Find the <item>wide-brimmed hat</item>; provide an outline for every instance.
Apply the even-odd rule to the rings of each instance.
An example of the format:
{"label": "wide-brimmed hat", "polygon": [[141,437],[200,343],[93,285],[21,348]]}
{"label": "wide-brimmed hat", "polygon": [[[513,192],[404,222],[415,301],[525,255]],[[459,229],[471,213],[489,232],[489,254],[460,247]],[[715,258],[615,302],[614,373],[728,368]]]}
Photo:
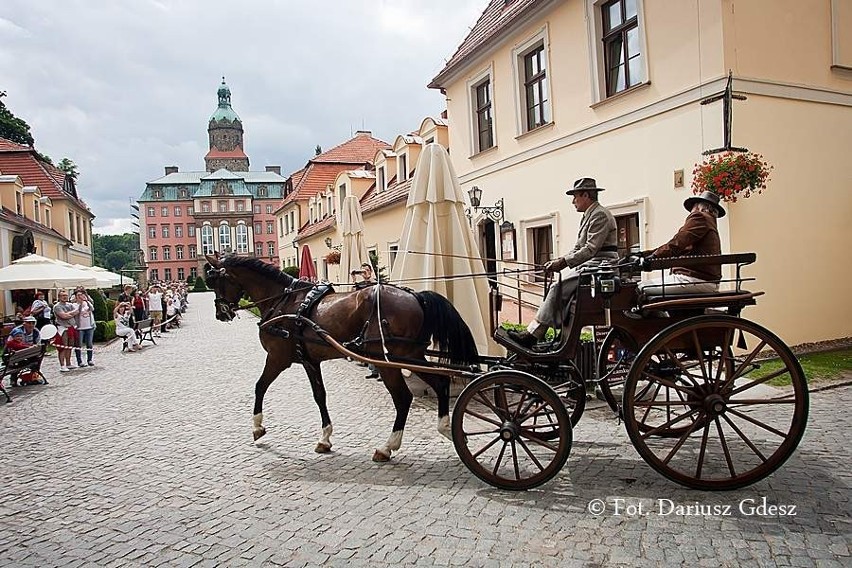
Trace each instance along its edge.
{"label": "wide-brimmed hat", "polygon": [[710,191],[705,191],[696,196],[691,196],[684,201],[684,206],[687,211],[691,211],[693,207],[697,202],[702,201],[708,203],[716,209],[718,218],[725,217],[726,212],[719,203],[720,199],[718,195]]}
{"label": "wide-brimmed hat", "polygon": [[38,320],[33,316],[28,316],[23,319],[24,322],[35,322]]}
{"label": "wide-brimmed hat", "polygon": [[575,181],[573,187],[565,192],[568,195],[572,195],[578,192],[585,191],[604,191],[606,188],[597,187],[595,178],[589,178],[585,177],[579,179]]}

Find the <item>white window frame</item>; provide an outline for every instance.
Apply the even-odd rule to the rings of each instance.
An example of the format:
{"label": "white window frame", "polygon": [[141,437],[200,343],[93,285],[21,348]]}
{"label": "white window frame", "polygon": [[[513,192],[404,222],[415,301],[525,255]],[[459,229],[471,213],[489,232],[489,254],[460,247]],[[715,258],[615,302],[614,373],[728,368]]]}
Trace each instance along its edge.
{"label": "white window frame", "polygon": [[400,183],[408,179],[408,172],[409,168],[408,159],[408,154],[407,150],[399,153],[396,160],[397,164],[397,182]]}
{"label": "white window frame", "polygon": [[183,260],[184,258],[184,246],[182,245],[176,245],[175,248],[175,256],[177,260]]}
{"label": "white window frame", "polygon": [[377,169],[377,192],[384,192],[387,188],[387,173],[386,164],[384,164]]}
{"label": "white window frame", "polygon": [[151,218],[156,216],[156,208],[154,207],[149,206],[148,208],[147,206],[147,218]]}
{"label": "white window frame", "polygon": [[392,271],[398,255],[399,249],[399,240],[395,241],[389,242],[387,247],[388,253],[388,258],[389,270]]}
{"label": "white window frame", "polygon": [[649,198],[646,196],[641,196],[631,200],[605,205],[614,217],[619,217],[632,214],[638,214],[639,224],[640,250],[646,250],[649,248],[648,239],[649,224],[648,223],[648,210]]}
{"label": "white window frame", "polygon": [[[468,97],[468,108],[470,139],[470,152],[472,156],[497,147],[496,124],[496,104],[494,98],[494,80],[493,63],[486,68],[482,70],[467,81],[466,86]],[[476,98],[476,88],[487,80],[490,84],[491,98],[491,112],[492,122],[491,127],[493,144],[490,148],[482,149],[479,147],[478,122]]]}
{"label": "white window frame", "polygon": [[607,97],[606,92],[606,81],[605,58],[603,43],[603,20],[601,6],[609,0],[585,0],[588,48],[590,56],[591,97],[592,105],[616,98],[637,88],[650,83],[648,64],[648,49],[645,31],[644,8],[644,0],[637,0],[637,16],[641,54],[641,67],[643,75],[642,81],[624,90]]}
{"label": "white window frame", "polygon": [[[552,93],[552,86],[553,80],[548,27],[546,24],[522,43],[513,48],[512,54],[513,77],[515,88],[516,125],[517,137],[554,123],[554,103]],[[547,93],[550,120],[544,124],[533,128],[527,128],[526,121],[526,101],[524,69],[524,57],[539,46],[540,43],[543,47],[545,66]]]}
{"label": "white window frame", "polygon": [[212,226],[208,223],[205,223],[201,229],[201,239],[202,255],[210,255],[214,254],[215,246],[215,238],[216,236]]}
{"label": "white window frame", "polygon": [[190,259],[194,259],[197,258],[197,246],[193,244],[190,244],[188,250],[188,255]]}
{"label": "white window frame", "polygon": [[219,223],[219,225],[216,236],[221,252],[232,250],[232,234],[230,225],[225,221]]}
{"label": "white window frame", "polygon": [[152,247],[149,247],[149,253],[148,260],[153,261],[157,261],[158,259],[158,247],[154,246],[150,246]]}
{"label": "white window frame", "polygon": [[163,255],[163,259],[164,261],[171,260],[171,247],[169,246],[163,246],[163,251],[162,249]]}
{"label": "white window frame", "polygon": [[236,230],[236,252],[244,254],[248,252],[248,229],[244,221],[239,221]]}

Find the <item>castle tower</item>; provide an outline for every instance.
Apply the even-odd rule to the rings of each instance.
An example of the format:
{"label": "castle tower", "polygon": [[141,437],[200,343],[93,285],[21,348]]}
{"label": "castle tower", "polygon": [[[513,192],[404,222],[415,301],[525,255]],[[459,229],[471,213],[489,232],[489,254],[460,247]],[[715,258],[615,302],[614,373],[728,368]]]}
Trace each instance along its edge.
{"label": "castle tower", "polygon": [[213,172],[222,168],[235,172],[249,171],[249,160],[243,149],[243,126],[238,116],[231,106],[231,92],[223,77],[222,82],[218,90],[218,107],[211,117],[208,124],[209,144],[209,150],[205,157],[206,171]]}

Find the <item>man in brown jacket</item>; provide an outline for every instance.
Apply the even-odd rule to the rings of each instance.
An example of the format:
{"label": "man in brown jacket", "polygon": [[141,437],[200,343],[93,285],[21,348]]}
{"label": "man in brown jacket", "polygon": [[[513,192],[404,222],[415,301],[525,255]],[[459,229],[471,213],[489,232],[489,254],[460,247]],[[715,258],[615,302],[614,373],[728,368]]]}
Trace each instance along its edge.
{"label": "man in brown jacket", "polygon": [[[670,241],[656,249],[650,256],[645,258],[645,263],[654,258],[661,258],[681,256],[721,255],[721,248],[716,219],[723,217],[727,213],[719,204],[719,197],[712,192],[706,191],[699,195],[687,198],[684,203],[686,210],[690,212],[684,224]],[[670,274],[644,281],[639,284],[639,290],[647,296],[688,294],[693,293],[711,293],[718,290],[718,284],[721,279],[721,265],[717,263],[687,268],[683,267],[673,267]]]}

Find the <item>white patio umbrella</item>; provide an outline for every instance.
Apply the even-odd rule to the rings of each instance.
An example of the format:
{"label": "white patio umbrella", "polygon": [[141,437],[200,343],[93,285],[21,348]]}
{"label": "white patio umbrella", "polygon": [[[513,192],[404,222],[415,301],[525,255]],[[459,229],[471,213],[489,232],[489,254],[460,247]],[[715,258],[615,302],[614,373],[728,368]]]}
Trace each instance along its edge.
{"label": "white patio umbrella", "polygon": [[470,328],[480,353],[494,353],[496,346],[489,342],[487,318],[489,292],[486,278],[482,275],[485,271],[475,238],[464,214],[464,198],[456,175],[445,149],[437,143],[425,145],[419,158],[407,204],[407,209],[399,246],[399,252],[392,270],[392,281],[420,290],[432,290],[445,296],[451,301]]}
{"label": "white patio umbrella", "polygon": [[95,270],[100,267],[93,267],[76,264],[70,265],[70,266],[78,270],[94,275],[98,281],[97,288],[110,288],[117,285],[118,281],[114,278],[112,273],[104,270]]}
{"label": "white patio umbrella", "polygon": [[59,262],[33,253],[0,269],[0,290],[25,289],[35,288],[42,289],[52,289],[79,286],[95,287],[99,282],[94,275],[74,268],[69,265],[65,266]]}
{"label": "white patio umbrella", "polygon": [[363,221],[359,201],[353,194],[344,198],[341,214],[341,223],[343,239],[341,251],[340,270],[340,280],[348,279],[352,270],[360,269],[361,264],[370,261],[363,233]]}

